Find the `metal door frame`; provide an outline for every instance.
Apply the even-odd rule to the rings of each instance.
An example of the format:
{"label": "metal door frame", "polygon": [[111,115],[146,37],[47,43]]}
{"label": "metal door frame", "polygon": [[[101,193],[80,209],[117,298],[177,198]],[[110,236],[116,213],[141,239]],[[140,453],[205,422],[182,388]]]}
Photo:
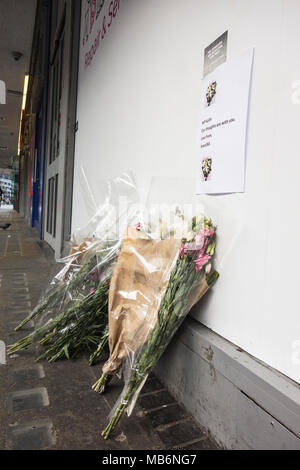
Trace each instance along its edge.
{"label": "metal door frame", "polygon": [[[55,14],[57,18],[55,31],[52,33],[50,49],[50,69],[48,119],[47,134],[46,167],[45,185],[44,220],[44,239],[55,251],[55,257],[60,258],[63,242],[64,211],[65,189],[65,171],[67,155],[67,137],[69,106],[70,82],[71,48],[71,32],[72,8],[70,0],[65,1],[59,0],[53,3],[53,8],[57,10],[52,12],[52,19]],[[56,62],[61,52],[62,69],[58,72],[61,73],[61,95],[58,118],[60,122],[57,129],[57,136],[59,139],[59,148],[55,159],[53,159],[53,106],[55,97],[53,93],[54,89],[53,84],[55,69],[57,66]],[[50,208],[52,209],[52,215],[49,214]],[[61,49],[63,43],[63,51]]]}

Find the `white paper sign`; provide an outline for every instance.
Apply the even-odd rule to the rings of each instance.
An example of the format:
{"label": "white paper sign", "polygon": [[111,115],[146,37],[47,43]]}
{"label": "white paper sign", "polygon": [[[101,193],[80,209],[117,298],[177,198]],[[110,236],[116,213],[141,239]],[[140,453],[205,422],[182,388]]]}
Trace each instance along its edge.
{"label": "white paper sign", "polygon": [[244,192],[245,182],[245,166],[247,122],[250,85],[254,49],[250,49],[238,58],[219,66],[202,80],[200,128],[197,168],[197,194],[206,193],[206,194],[240,192]]}

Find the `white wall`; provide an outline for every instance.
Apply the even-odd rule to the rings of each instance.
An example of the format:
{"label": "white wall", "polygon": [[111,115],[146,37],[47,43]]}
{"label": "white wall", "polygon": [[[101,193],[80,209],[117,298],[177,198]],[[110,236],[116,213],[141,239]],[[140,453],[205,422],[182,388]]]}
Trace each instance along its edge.
{"label": "white wall", "polygon": [[[300,3],[296,0],[190,0],[121,0],[120,9],[89,67],[85,70],[82,42],[79,81],[78,106],[79,129],[76,138],[76,159],[73,214],[73,229],[86,221],[83,190],[78,175],[82,164],[95,190],[99,179],[114,176],[130,167],[143,187],[151,176],[193,177],[195,172],[197,127],[199,122],[199,101],[204,48],[228,28],[228,61],[253,45],[255,50],[248,133],[246,193],[212,197],[213,204],[220,208],[212,211],[218,225],[221,258],[220,277],[216,286],[193,314],[207,326],[263,361],[294,379],[300,381],[299,267],[300,263],[299,230],[299,212],[300,136],[299,128],[300,106],[299,101],[300,78],[299,29]],[[167,185],[161,185],[162,201],[168,191]],[[233,226],[230,220],[239,220]],[[104,8],[110,7],[106,0]]]}

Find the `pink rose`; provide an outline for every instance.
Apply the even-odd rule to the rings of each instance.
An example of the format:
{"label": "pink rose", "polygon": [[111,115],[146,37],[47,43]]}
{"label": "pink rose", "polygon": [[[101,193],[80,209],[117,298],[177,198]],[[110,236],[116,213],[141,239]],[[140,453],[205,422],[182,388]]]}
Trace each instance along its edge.
{"label": "pink rose", "polygon": [[179,256],[181,259],[184,255],[185,254],[187,253],[188,248],[188,244],[186,243],[182,245],[180,251]]}
{"label": "pink rose", "polygon": [[200,254],[198,258],[194,261],[195,265],[196,272],[200,271],[204,265],[208,263],[208,262],[211,258],[211,256],[207,254],[203,255],[204,254]]}

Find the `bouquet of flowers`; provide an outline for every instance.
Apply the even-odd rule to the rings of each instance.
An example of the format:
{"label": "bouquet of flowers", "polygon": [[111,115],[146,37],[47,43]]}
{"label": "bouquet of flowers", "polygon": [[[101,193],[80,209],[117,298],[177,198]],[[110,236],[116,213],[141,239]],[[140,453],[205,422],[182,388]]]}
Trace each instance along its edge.
{"label": "bouquet of flowers", "polygon": [[[103,391],[115,373],[123,366],[125,381],[125,387],[108,424],[102,434],[106,440],[115,428],[126,410],[130,414],[151,369],[157,362],[193,305],[197,302],[217,279],[218,273],[211,268],[216,244],[216,228],[209,218],[192,219],[189,232],[185,238],[179,240],[171,236],[164,240],[155,241],[143,234],[135,234],[137,242],[134,241],[134,235],[131,231],[131,239],[124,239],[119,259],[112,278],[109,297],[109,335],[110,357],[104,366],[102,376],[93,388],[98,391]],[[126,275],[125,264],[131,273],[127,278],[127,290],[122,281]]]}
{"label": "bouquet of flowers", "polygon": [[[37,360],[47,359],[50,363],[64,357],[68,359],[74,358],[81,352],[90,350],[96,347],[106,328],[108,320],[107,315],[109,281],[99,284],[95,291],[88,296],[79,306],[76,317],[72,319],[76,308],[72,307],[72,312],[66,311],[60,323],[52,324],[52,331],[38,342],[42,345],[47,345],[46,351],[39,356]],[[101,353],[102,349],[97,348],[97,356]],[[92,354],[96,359],[96,353]]]}
{"label": "bouquet of flowers", "polygon": [[73,359],[80,351],[95,349],[90,359],[91,365],[101,353],[107,342],[107,310],[109,283],[121,246],[121,240],[118,234],[122,217],[128,220],[135,219],[136,215],[135,210],[123,213],[119,209],[119,198],[126,198],[127,204],[135,203],[137,199],[136,187],[131,175],[123,174],[122,176],[108,181],[104,201],[97,209],[95,214],[84,227],[75,231],[72,236],[74,243],[69,257],[64,259],[65,266],[54,279],[48,292],[44,298],[28,317],[16,328],[19,329],[31,319],[38,319],[35,330],[8,348],[8,353],[11,354],[27,347],[34,342],[38,342],[42,345],[47,345],[47,349],[38,359],[44,358],[51,362],[64,357]]}
{"label": "bouquet of flowers", "polygon": [[[40,321],[41,325],[37,329],[8,348],[8,353],[11,354],[27,347],[35,341],[42,345],[48,345],[47,349],[37,360],[43,358],[51,362],[63,357],[74,358],[79,352],[96,347],[102,337],[107,326],[107,313],[109,282],[120,246],[120,241],[107,243],[105,247],[101,246],[88,264],[88,268],[93,267],[89,273],[86,266],[77,272],[76,279],[80,279],[81,283],[77,282],[74,288],[68,292],[69,300],[65,304],[65,308],[47,321]],[[98,346],[94,359],[99,355],[101,351]]]}
{"label": "bouquet of flowers", "polygon": [[[64,263],[64,267],[59,272],[53,279],[43,298],[33,310],[14,330],[18,331],[30,321],[36,319],[44,314],[49,310],[54,311],[61,308],[61,305],[68,300],[68,293],[71,301],[72,297],[72,292],[81,286],[83,281],[87,279],[90,272],[94,270],[97,259],[94,254],[93,256],[95,241],[89,240],[85,240],[78,246],[73,245],[69,257],[68,257],[59,261]],[[88,262],[87,258],[88,254],[91,258]],[[85,262],[81,262],[83,257]]]}
{"label": "bouquet of flowers", "polygon": [[104,332],[99,341],[97,349],[91,354],[89,360],[89,364],[90,366],[94,365],[97,360],[102,354],[102,353],[105,349],[108,343],[109,334],[108,329],[108,318],[107,320],[107,324],[105,328]]}

